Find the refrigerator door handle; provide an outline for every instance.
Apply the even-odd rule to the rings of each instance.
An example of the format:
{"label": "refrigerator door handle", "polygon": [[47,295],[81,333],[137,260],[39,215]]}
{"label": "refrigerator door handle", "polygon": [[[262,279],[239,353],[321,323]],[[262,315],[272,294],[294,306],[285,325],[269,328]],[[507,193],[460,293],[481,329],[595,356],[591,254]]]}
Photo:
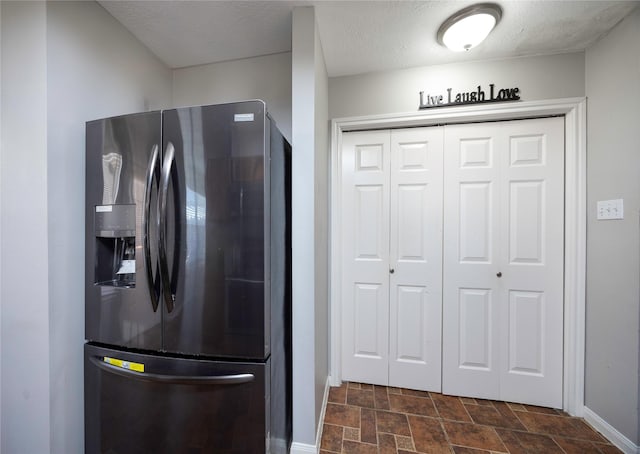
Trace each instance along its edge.
{"label": "refrigerator door handle", "polygon": [[175,295],[172,293],[168,266],[167,253],[166,231],[167,227],[167,199],[172,167],[175,156],[175,146],[169,141],[166,147],[161,173],[160,192],[158,201],[159,205],[159,245],[160,273],[165,304],[169,313],[173,311],[174,307]]}
{"label": "refrigerator door handle", "polygon": [[127,378],[131,378],[142,381],[166,384],[195,385],[234,385],[248,383],[256,379],[253,374],[247,373],[226,375],[202,376],[192,376],[170,375],[141,372],[138,372],[109,364],[103,361],[98,357],[90,356],[89,358],[92,363],[99,368],[107,372]]}
{"label": "refrigerator door handle", "polygon": [[151,260],[150,243],[150,226],[151,204],[151,197],[154,178],[158,180],[159,162],[158,158],[159,152],[159,147],[156,143],[152,149],[151,156],[147,167],[144,203],[143,230],[143,254],[148,286],[153,310],[156,313],[159,303],[159,288],[154,280],[153,271]]}

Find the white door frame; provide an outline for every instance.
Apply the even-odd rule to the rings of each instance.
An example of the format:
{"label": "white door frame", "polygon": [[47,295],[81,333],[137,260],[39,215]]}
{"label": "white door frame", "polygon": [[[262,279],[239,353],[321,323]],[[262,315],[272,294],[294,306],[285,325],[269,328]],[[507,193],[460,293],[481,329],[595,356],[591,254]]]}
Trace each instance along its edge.
{"label": "white door frame", "polygon": [[350,131],[425,126],[461,123],[519,119],[559,115],[565,115],[565,228],[564,297],[564,345],[563,410],[574,416],[582,416],[584,405],[585,300],[586,264],[586,98],[567,98],[563,99],[497,104],[480,104],[461,107],[436,108],[417,112],[333,119],[331,126],[331,151],[330,302],[330,384],[337,387],[341,382],[340,358],[341,294],[341,187],[342,133]]}

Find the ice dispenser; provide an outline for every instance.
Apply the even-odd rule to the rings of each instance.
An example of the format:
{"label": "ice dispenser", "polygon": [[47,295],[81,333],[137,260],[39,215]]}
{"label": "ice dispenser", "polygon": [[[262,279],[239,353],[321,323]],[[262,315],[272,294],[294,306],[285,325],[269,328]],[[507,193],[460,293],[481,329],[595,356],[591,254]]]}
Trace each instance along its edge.
{"label": "ice dispenser", "polygon": [[94,219],[94,227],[96,246],[95,269],[95,284],[120,287],[135,287],[136,268],[135,253],[135,204],[126,205],[103,205],[95,206]]}

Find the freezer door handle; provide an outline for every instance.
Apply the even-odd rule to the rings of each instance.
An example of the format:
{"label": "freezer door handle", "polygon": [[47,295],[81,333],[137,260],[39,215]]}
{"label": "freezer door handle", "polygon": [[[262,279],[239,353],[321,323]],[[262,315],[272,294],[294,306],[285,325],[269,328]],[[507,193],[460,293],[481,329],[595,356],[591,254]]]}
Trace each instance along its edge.
{"label": "freezer door handle", "polygon": [[166,384],[193,385],[234,385],[248,383],[254,380],[255,376],[249,373],[222,375],[187,376],[158,374],[143,372],[138,372],[109,364],[103,361],[100,357],[90,356],[89,358],[92,363],[99,368],[107,372],[127,378],[130,378],[142,381]]}
{"label": "freezer door handle", "polygon": [[[153,266],[151,262],[150,243],[150,228],[151,200],[152,190],[154,179],[157,181],[159,177],[159,147],[156,143],[152,149],[151,156],[147,167],[144,205],[143,228],[143,249],[144,263],[146,272],[147,280],[153,311],[156,312],[159,304],[160,291],[159,286],[154,279]],[[156,275],[159,273],[156,269]]]}
{"label": "freezer door handle", "polygon": [[161,172],[160,191],[158,203],[159,203],[159,245],[160,273],[165,304],[169,313],[173,311],[175,296],[172,292],[168,266],[166,234],[167,226],[167,200],[172,167],[175,157],[175,146],[170,142],[168,142],[166,148]]}

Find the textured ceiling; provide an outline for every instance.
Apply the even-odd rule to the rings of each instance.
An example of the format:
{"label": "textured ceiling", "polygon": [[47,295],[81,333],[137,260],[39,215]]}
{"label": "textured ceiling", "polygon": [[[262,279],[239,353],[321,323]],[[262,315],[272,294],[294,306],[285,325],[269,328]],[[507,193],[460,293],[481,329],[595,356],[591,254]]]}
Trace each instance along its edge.
{"label": "textured ceiling", "polygon": [[475,2],[463,1],[284,1],[184,1],[110,1],[102,0],[100,4],[171,68],[175,68],[291,51],[291,10],[298,5],[315,5],[317,22],[329,76],[336,76],[463,61],[570,52],[585,49],[605,34],[640,3],[636,1],[561,1],[539,0],[497,1],[503,8],[502,21],[486,41],[476,48],[464,53],[453,53],[440,46],[435,39],[438,27],[450,15]]}

